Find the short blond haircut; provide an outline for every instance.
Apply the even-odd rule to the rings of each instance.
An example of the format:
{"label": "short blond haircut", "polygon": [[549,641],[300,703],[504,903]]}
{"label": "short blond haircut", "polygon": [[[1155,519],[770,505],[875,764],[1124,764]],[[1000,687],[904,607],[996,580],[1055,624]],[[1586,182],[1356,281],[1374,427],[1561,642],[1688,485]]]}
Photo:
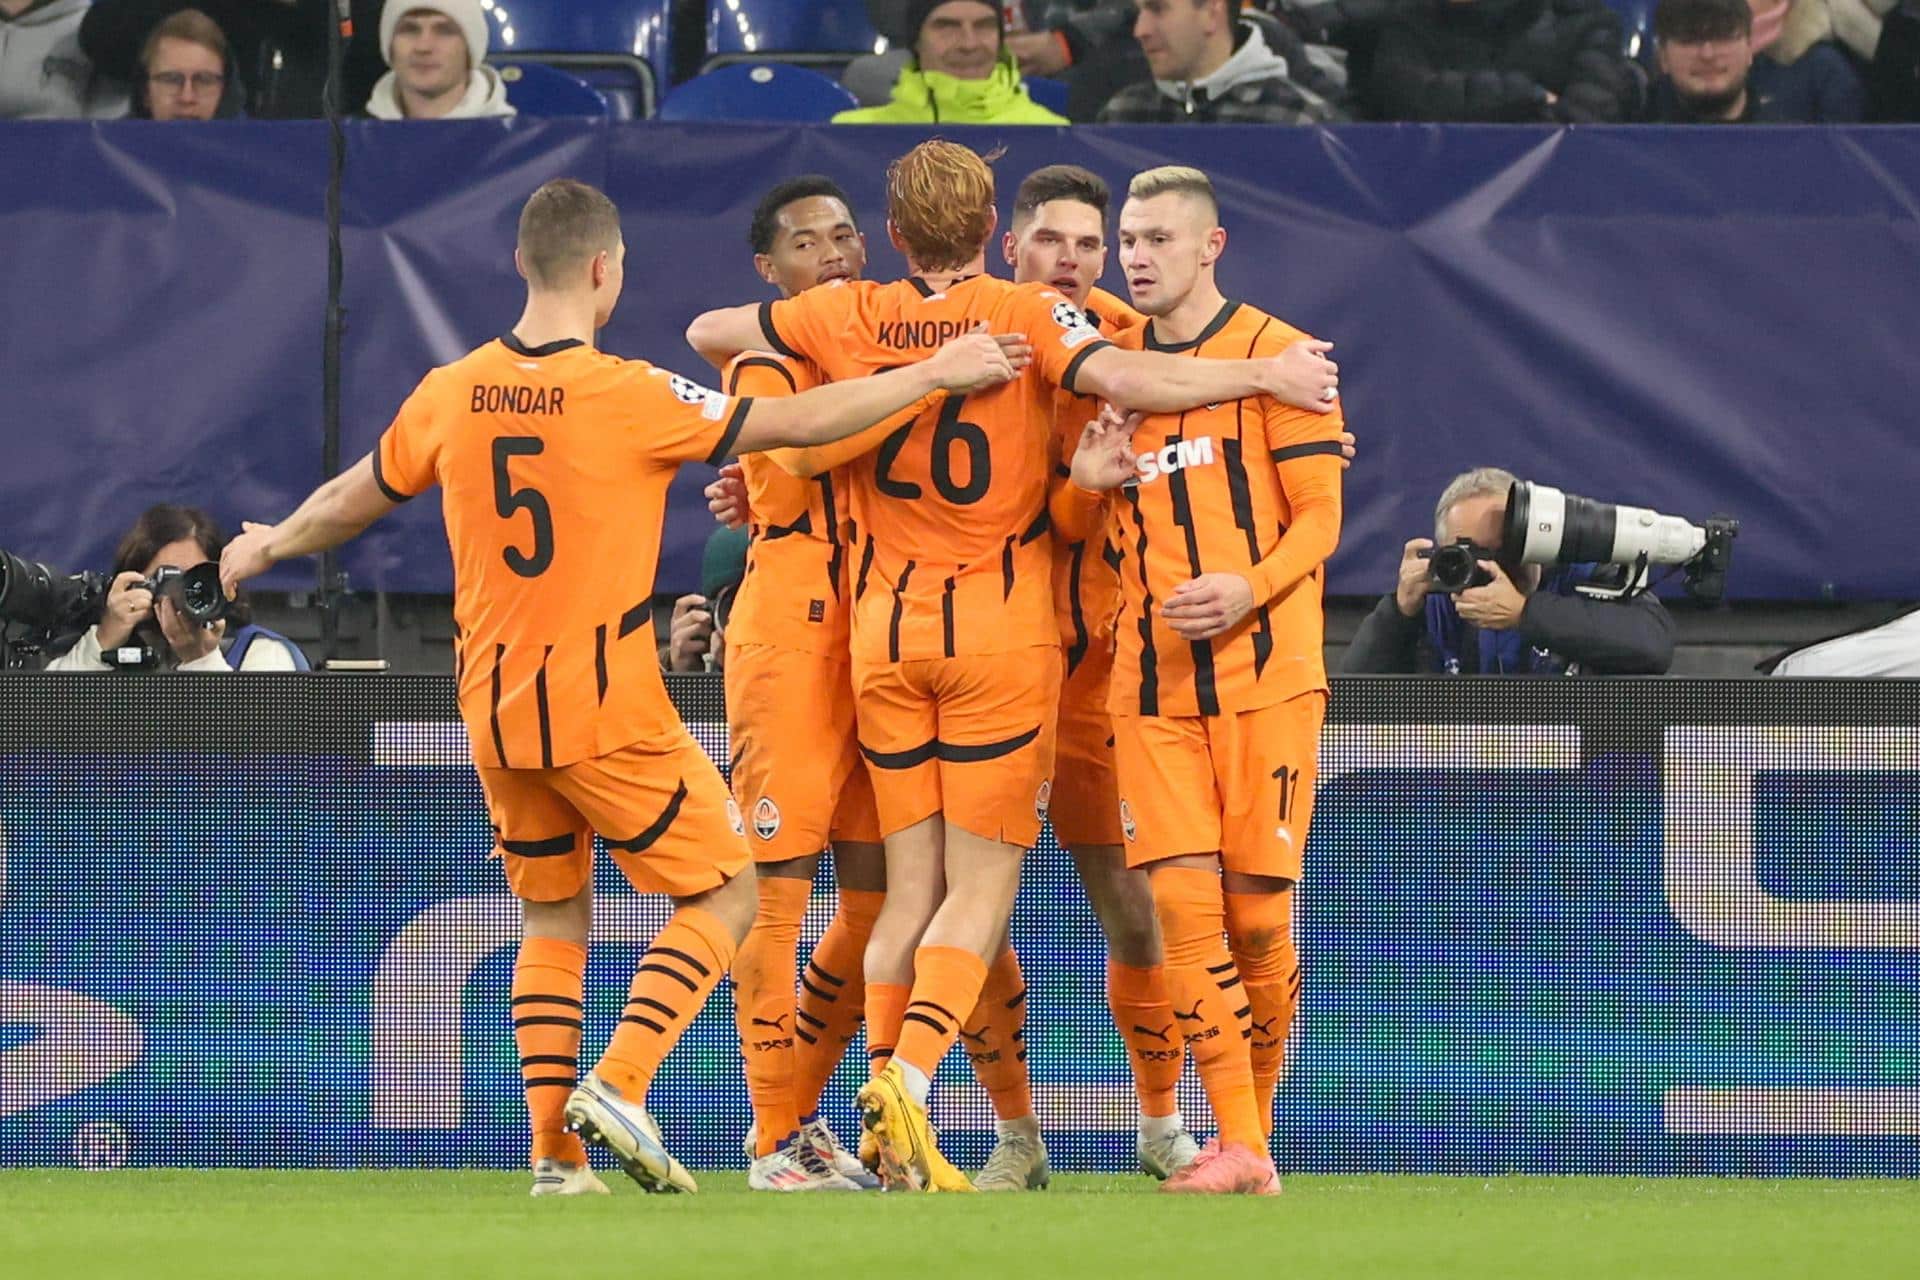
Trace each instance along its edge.
{"label": "short blond haircut", "polygon": [[905,246],[910,261],[918,268],[937,271],[964,267],[983,250],[993,226],[996,187],[990,163],[1001,155],[997,151],[984,158],[966,146],[940,139],[930,139],[894,161],[887,170],[888,216]]}
{"label": "short blond haircut", "polygon": [[608,196],[590,185],[572,179],[555,179],[543,185],[525,203],[518,222],[518,247],[530,284],[544,288],[567,287],[574,283],[566,278],[602,252],[616,253],[622,241],[619,212]]}
{"label": "short blond haircut", "polygon": [[1213,226],[1219,223],[1219,203],[1212,181],[1203,171],[1192,167],[1169,165],[1146,170],[1134,176],[1129,185],[1128,192],[1129,199],[1146,200],[1167,194],[1179,194],[1201,201],[1206,207]]}

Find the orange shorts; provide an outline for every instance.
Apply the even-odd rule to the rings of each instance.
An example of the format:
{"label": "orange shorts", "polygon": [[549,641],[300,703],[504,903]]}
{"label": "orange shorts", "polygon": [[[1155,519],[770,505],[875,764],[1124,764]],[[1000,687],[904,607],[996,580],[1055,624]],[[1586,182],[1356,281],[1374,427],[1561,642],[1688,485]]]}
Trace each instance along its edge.
{"label": "orange shorts", "polygon": [[1313,804],[1319,736],[1327,700],[1325,691],[1312,691],[1271,706],[1212,717],[1114,716],[1121,822],[1130,867],[1176,856],[1219,852],[1225,869],[1298,881]]}
{"label": "orange shorts", "polygon": [[1092,644],[1077,667],[1065,677],[1060,703],[1055,764],[1049,814],[1057,839],[1065,847],[1120,846],[1122,839],[1118,808],[1119,796],[1114,764],[1113,723],[1106,706],[1114,654],[1108,644]]}
{"label": "orange shorts", "polygon": [[592,838],[597,831],[628,881],[640,892],[686,897],[719,887],[749,863],[740,814],[708,755],[682,729],[679,740],[663,750],[632,746],[554,769],[477,768],[496,834],[496,848],[515,896],[541,902],[566,900],[578,892],[592,876]]}
{"label": "orange shorts", "polygon": [[984,838],[1030,848],[1047,813],[1063,661],[1056,646],[1003,653],[853,665],[860,747],[873,783],[883,833],[892,834],[937,813],[958,827]]}
{"label": "orange shorts", "polygon": [[726,654],[725,686],[732,755],[731,788],[746,823],[749,848],[757,862],[779,862],[820,853],[832,839],[877,842],[882,838],[871,785],[856,741],[850,656],[825,656],[773,645],[730,645]]}

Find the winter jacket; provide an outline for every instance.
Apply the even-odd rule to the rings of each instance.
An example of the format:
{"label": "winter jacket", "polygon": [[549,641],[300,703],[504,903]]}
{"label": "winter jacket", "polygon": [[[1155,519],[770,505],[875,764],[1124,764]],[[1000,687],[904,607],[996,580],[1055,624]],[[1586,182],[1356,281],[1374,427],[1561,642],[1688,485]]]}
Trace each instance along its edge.
{"label": "winter jacket", "polygon": [[924,71],[910,62],[895,82],[889,102],[882,106],[850,109],[833,116],[833,124],[929,123],[1065,125],[1067,120],[1030,99],[1011,55],[1003,54],[990,77],[984,80],[961,80],[943,73]]}
{"label": "winter jacket", "polygon": [[1307,58],[1304,47],[1292,33],[1279,28],[1278,38],[1291,42],[1287,57],[1272,49],[1261,26],[1244,20],[1240,23],[1239,42],[1230,58],[1208,77],[1192,82],[1153,80],[1133,84],[1117,93],[1100,113],[1101,122],[1152,123],[1252,123],[1307,124],[1345,119],[1340,88]]}
{"label": "winter jacket", "polygon": [[88,0],[47,0],[15,17],[0,16],[0,119],[112,118],[126,113],[125,87],[100,75],[81,47],[79,33],[88,8]]}
{"label": "winter jacket", "polygon": [[[484,64],[470,71],[468,88],[457,107],[440,119],[464,119],[514,116],[517,110],[507,101],[505,84],[496,69]],[[365,114],[383,120],[406,120],[399,101],[397,75],[391,71],[377,81],[366,104]]]}
{"label": "winter jacket", "polygon": [[1623,54],[1620,19],[1600,0],[1436,0],[1429,6],[1392,21],[1381,31],[1365,93],[1370,111],[1378,119],[1396,121],[1611,123],[1636,118],[1641,106],[1642,80]]}
{"label": "winter jacket", "polygon": [[1866,118],[1866,91],[1862,80],[1844,54],[1825,41],[1804,52],[1791,65],[1783,66],[1764,53],[1754,58],[1748,76],[1746,107],[1739,119],[1731,121],[1703,121],[1694,116],[1679,99],[1670,81],[1663,77],[1652,86],[1648,118],[1651,122],[1684,124],[1703,123],[1858,123]]}

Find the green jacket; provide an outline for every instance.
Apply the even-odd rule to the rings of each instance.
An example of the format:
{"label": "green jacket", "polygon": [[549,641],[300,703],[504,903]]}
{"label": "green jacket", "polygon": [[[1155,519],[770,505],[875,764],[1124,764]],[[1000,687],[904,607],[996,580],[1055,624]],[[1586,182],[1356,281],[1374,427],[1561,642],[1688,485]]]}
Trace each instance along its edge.
{"label": "green jacket", "polygon": [[876,107],[851,109],[833,116],[832,123],[928,123],[1068,125],[1069,121],[1034,102],[1027,94],[1012,56],[1005,53],[991,76],[985,81],[960,80],[942,73],[924,71],[909,63],[895,83],[889,103]]}

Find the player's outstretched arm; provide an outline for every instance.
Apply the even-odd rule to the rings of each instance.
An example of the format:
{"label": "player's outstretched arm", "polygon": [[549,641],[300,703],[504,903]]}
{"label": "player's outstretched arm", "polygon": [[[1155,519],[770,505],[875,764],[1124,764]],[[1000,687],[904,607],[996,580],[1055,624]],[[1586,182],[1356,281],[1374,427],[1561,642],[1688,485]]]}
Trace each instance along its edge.
{"label": "player's outstretched arm", "polygon": [[1024,343],[976,331],[947,343],[927,359],[876,375],[820,386],[791,397],[755,399],[735,441],[735,452],[758,452],[789,446],[817,446],[850,436],[941,389],[963,393],[1011,381],[1025,366],[1030,356]]}
{"label": "player's outstretched arm", "polygon": [[315,490],[292,515],[277,525],[245,523],[241,534],[228,543],[221,557],[221,582],[230,596],[240,582],[256,576],[279,561],[329,550],[349,541],[397,506],[383,491],[375,475],[372,453],[367,455],[352,467]]}
{"label": "player's outstretched arm", "polygon": [[686,341],[702,357],[718,368],[743,351],[769,349],[759,304],[744,305],[710,310],[697,317],[686,331]]}
{"label": "player's outstretched arm", "polygon": [[1083,395],[1096,395],[1118,405],[1145,412],[1175,412],[1262,394],[1298,408],[1325,413],[1335,404],[1338,384],[1337,367],[1325,354],[1332,344],[1314,340],[1295,342],[1276,356],[1243,360],[1224,360],[1106,347],[1090,352],[1075,373],[1073,391]]}

